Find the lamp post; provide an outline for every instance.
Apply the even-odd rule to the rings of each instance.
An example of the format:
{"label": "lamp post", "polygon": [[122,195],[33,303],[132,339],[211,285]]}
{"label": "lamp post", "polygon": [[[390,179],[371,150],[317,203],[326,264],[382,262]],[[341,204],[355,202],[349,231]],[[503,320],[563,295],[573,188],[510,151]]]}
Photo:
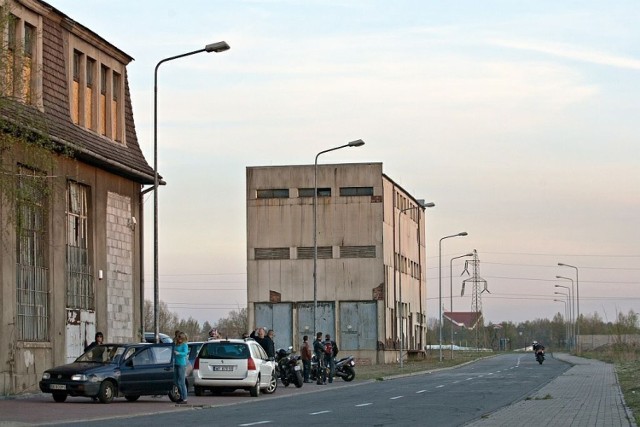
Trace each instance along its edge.
{"label": "lamp post", "polygon": [[[453,260],[465,257],[468,257],[473,256],[473,253],[468,253],[463,255],[452,258],[451,257],[450,264],[450,313],[453,312],[453,296],[452,275],[452,264]],[[451,321],[451,361],[453,358],[453,331],[454,333],[453,321]]]}
{"label": "lamp post", "polygon": [[574,280],[568,277],[557,275],[556,274],[556,278],[561,279],[567,280],[571,281],[572,309],[571,308],[572,326],[572,348],[575,349],[576,333],[576,297],[574,285]]}
{"label": "lamp post", "polygon": [[[396,264],[396,270],[398,270],[399,303],[400,338],[400,345],[399,358],[400,368],[403,369],[403,356],[404,338],[403,315],[402,284],[401,283],[402,276],[401,265],[400,268]],[[435,203],[431,202],[427,203],[422,199],[417,200],[418,205],[405,208],[400,210],[398,214],[398,254],[400,257],[402,252],[401,239],[401,214],[407,211],[420,208],[424,209],[428,207],[434,207]],[[394,257],[395,262],[397,263],[398,259]]]}
{"label": "lamp post", "polygon": [[317,180],[317,171],[318,157],[322,154],[344,148],[349,147],[359,147],[364,145],[365,143],[362,139],[358,139],[343,145],[321,151],[315,156],[314,169],[314,187],[313,210],[313,243],[314,247],[313,258],[313,279],[314,307],[313,311],[314,323],[314,335],[318,332],[317,327],[317,248],[317,195],[318,191]]}
{"label": "lamp post", "polygon": [[578,267],[571,265],[562,263],[558,263],[558,266],[564,266],[576,269],[576,303],[577,307],[575,323],[576,323],[575,341],[576,351],[579,356],[581,352],[580,344],[578,340],[580,336],[580,319],[579,296],[579,288]]}
{"label": "lamp post", "polygon": [[[554,292],[554,294],[559,295],[565,296],[566,298],[565,314],[565,318],[570,315],[566,313],[570,313],[571,303],[571,299],[569,290],[566,286],[565,288],[567,288],[567,294],[566,294],[562,292]],[[568,326],[566,332],[568,337]]]}
{"label": "lamp post", "polygon": [[[573,303],[573,295],[572,288],[562,285],[557,285],[557,284],[553,287],[558,287],[566,289],[569,294],[569,322],[568,320],[570,335],[570,344],[572,344],[573,340],[573,321],[574,323],[573,316],[574,316],[573,311],[572,305]],[[558,278],[562,278],[562,276],[555,276]],[[569,347],[571,350],[571,345]]]}
{"label": "lamp post", "polygon": [[442,362],[443,361],[442,348],[442,270],[441,262],[442,254],[442,241],[446,239],[461,236],[466,236],[469,234],[466,232],[460,232],[460,233],[443,237],[439,241],[439,361]]}
{"label": "lamp post", "polygon": [[156,64],[154,72],[154,126],[153,130],[154,136],[154,228],[154,330],[155,342],[159,342],[159,314],[158,310],[159,298],[159,285],[158,248],[158,191],[159,181],[158,172],[157,127],[157,119],[158,69],[162,63],[204,52],[208,53],[213,52],[219,53],[230,49],[230,46],[224,41],[214,43],[208,44],[204,48],[163,59]]}
{"label": "lamp post", "polygon": [[[567,315],[567,301],[565,300],[555,299],[552,301],[560,302],[564,303],[565,307],[565,318]],[[568,328],[569,327],[565,328],[565,335],[566,333],[568,337]],[[556,294],[560,294],[562,293],[555,292]],[[566,294],[561,294],[563,295],[567,296],[566,295]]]}

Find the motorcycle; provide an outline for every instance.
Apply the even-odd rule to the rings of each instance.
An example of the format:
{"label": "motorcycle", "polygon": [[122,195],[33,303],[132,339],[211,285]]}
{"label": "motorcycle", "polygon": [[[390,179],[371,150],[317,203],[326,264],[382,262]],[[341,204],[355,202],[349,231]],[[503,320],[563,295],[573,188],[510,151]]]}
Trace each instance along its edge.
{"label": "motorcycle", "polygon": [[544,349],[538,349],[535,354],[536,360],[539,364],[542,364],[545,358],[544,353]]}
{"label": "motorcycle", "polygon": [[303,383],[303,379],[299,362],[300,356],[291,354],[292,348],[291,345],[288,350],[282,348],[277,351],[275,360],[276,362],[276,368],[277,374],[285,388],[290,384],[294,384],[298,388],[302,387]]}
{"label": "motorcycle", "polygon": [[[355,377],[355,361],[353,356],[348,356],[335,361],[335,371],[334,376],[342,378],[344,381],[348,382],[352,381]],[[316,356],[315,355],[312,357],[311,364],[310,379],[313,381],[317,381],[318,373],[318,365]],[[325,378],[328,378],[328,371],[325,376]],[[328,370],[328,366],[326,369]]]}

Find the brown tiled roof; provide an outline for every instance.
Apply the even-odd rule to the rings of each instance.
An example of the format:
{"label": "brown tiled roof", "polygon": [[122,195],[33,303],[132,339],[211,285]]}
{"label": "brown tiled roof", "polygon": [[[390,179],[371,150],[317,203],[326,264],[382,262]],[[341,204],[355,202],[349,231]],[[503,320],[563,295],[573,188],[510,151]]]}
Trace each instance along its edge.
{"label": "brown tiled roof", "polygon": [[38,130],[46,133],[53,141],[71,148],[74,157],[86,163],[94,165],[142,184],[153,184],[154,171],[145,158],[138,143],[133,116],[130,94],[126,72],[124,77],[125,93],[125,119],[126,145],[106,138],[76,125],[71,121],[69,94],[66,69],[65,58],[66,53],[64,48],[62,28],[50,19],[44,16],[43,23],[43,57],[42,78],[44,114],[34,108],[17,108],[10,103],[1,103],[0,114],[12,121],[20,123],[38,123]]}
{"label": "brown tiled roof", "polygon": [[482,312],[447,312],[443,313],[444,317],[458,326],[464,327],[468,329],[474,329],[482,317]]}

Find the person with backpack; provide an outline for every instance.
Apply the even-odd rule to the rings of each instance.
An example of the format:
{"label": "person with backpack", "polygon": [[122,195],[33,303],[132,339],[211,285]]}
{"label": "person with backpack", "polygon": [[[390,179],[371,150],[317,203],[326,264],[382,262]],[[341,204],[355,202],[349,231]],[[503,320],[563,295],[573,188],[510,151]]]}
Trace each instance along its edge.
{"label": "person with backpack", "polygon": [[325,367],[328,368],[329,373],[329,378],[328,382],[332,384],[335,371],[335,358],[338,353],[338,347],[335,341],[331,340],[330,334],[326,334],[324,344],[324,355]]}
{"label": "person with backpack", "polygon": [[322,385],[326,384],[326,369],[324,353],[324,345],[322,341],[322,332],[318,332],[316,335],[316,339],[313,344],[314,355],[315,355],[317,362],[317,371],[316,375],[317,381],[317,385]]}

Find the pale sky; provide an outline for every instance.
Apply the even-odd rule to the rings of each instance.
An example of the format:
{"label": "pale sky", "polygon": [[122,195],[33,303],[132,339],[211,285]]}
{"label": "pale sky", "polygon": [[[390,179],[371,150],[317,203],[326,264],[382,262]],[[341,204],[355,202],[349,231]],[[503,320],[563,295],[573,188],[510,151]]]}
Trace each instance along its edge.
{"label": "pale sky", "polygon": [[[640,3],[636,0],[609,2],[544,1],[528,2],[498,1],[237,0],[231,1],[49,0],[50,4],[135,58],[128,69],[137,132],[144,155],[153,164],[153,70],[158,61],[225,39],[232,49],[221,54],[204,53],[165,63],[159,69],[158,169],[169,185],[160,189],[159,240],[160,298],[181,316],[214,322],[230,310],[246,306],[245,167],[313,163],[317,152],[361,138],[366,146],[324,154],[320,163],[382,162],[385,173],[415,196],[437,204],[426,212],[428,318],[438,317],[438,242],[442,237],[464,231],[470,235],[442,241],[442,301],[449,310],[449,265],[451,258],[477,249],[481,273],[491,292],[481,298],[486,322],[519,321],[547,318],[566,310],[554,285],[572,285],[555,275],[575,277],[575,269],[557,266],[558,261],[579,267],[580,312],[613,321],[619,312],[640,311],[640,55]],[[145,201],[146,297],[153,298],[153,198],[149,194]],[[454,261],[454,311],[471,310],[471,291],[459,298],[463,261]]]}

